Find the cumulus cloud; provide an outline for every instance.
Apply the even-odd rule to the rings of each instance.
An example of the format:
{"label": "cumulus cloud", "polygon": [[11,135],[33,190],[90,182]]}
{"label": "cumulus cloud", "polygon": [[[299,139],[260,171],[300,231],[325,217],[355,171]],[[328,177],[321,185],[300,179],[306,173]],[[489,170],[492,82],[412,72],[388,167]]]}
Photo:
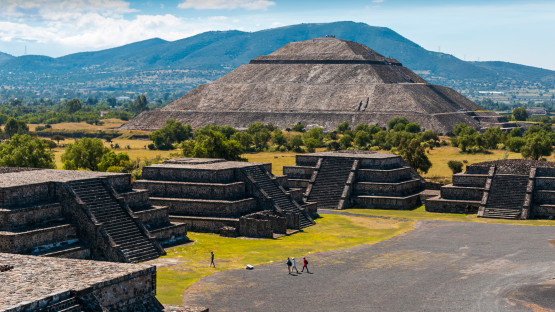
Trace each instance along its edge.
{"label": "cumulus cloud", "polygon": [[266,0],[186,0],[178,5],[179,8],[186,9],[209,10],[220,10],[224,9],[229,10],[236,9],[240,8],[248,10],[267,10],[271,6],[275,5],[275,2]]}
{"label": "cumulus cloud", "polygon": [[222,18],[182,19],[171,14],[159,15],[137,15],[132,19],[127,19],[115,17],[109,17],[96,13],[83,13],[72,24],[62,20],[51,21],[40,26],[35,26],[25,23],[6,21],[0,21],[0,41],[7,42],[33,42],[50,45],[59,45],[74,49],[78,46],[78,50],[99,49],[117,46],[155,37],[160,37],[167,40],[176,40],[216,28],[229,29]]}
{"label": "cumulus cloud", "polygon": [[90,13],[98,13],[104,15],[115,16],[136,11],[129,7],[130,3],[122,0],[0,0],[0,17],[4,19],[22,21],[37,21],[42,22],[47,21],[68,20],[77,17],[81,14]]}

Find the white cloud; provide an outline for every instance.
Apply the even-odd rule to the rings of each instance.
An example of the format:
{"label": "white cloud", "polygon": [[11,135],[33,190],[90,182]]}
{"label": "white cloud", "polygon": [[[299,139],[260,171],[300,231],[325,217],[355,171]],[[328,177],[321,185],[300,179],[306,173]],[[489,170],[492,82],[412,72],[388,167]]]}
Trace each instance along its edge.
{"label": "white cloud", "polygon": [[214,29],[231,29],[225,23],[225,19],[219,18],[209,18],[185,20],[170,14],[160,15],[137,15],[131,20],[120,18],[103,16],[97,13],[75,13],[75,21],[70,23],[65,20],[57,20],[45,23],[40,27],[18,22],[0,21],[0,42],[33,42],[42,44],[64,46],[72,50],[76,48],[82,51],[87,50],[109,48],[155,37],[160,37],[167,40],[176,40]]}
{"label": "white cloud", "polygon": [[224,9],[229,10],[240,8],[250,10],[267,10],[271,6],[275,5],[276,3],[272,1],[264,0],[186,0],[177,6],[183,9],[212,10],[220,10]]}
{"label": "white cloud", "polygon": [[382,3],[386,0],[372,0],[372,2],[377,3]]}
{"label": "white cloud", "polygon": [[0,17],[8,20],[27,21],[37,21],[41,22],[48,21],[67,20],[85,13],[97,13],[109,16],[118,16],[125,13],[130,13],[136,11],[129,7],[129,2],[121,0],[0,0]]}

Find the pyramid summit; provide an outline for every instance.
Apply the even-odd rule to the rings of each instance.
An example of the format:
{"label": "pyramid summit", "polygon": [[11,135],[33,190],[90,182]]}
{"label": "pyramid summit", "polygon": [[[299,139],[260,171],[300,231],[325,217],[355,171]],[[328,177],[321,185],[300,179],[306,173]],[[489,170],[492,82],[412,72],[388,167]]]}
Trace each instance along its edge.
{"label": "pyramid summit", "polygon": [[229,125],[238,128],[245,128],[253,122],[271,123],[281,128],[290,127],[300,122],[309,126],[318,126],[330,131],[343,121],[348,121],[352,124],[365,123],[385,126],[388,120],[398,117],[406,117],[412,122],[417,122],[426,130],[430,129],[442,133],[448,133],[456,124],[464,122],[478,129],[493,125],[502,125],[498,115],[490,112],[475,112],[483,109],[452,89],[430,84],[396,60],[384,56],[362,44],[332,37],[325,37],[290,43],[270,54],[257,57],[210,84],[201,85],[162,109],[142,113],[125,125],[124,129],[154,130],[162,127],[167,119],[174,119],[198,127],[210,124]]}

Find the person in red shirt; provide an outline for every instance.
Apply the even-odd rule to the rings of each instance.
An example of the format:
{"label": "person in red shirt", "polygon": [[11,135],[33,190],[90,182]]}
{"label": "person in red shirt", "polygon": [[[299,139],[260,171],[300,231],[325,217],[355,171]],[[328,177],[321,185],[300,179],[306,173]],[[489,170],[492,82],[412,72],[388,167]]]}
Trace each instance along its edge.
{"label": "person in red shirt", "polygon": [[310,273],[308,269],[308,262],[305,257],[304,259],[303,257],[303,267],[301,271],[302,272],[304,272],[305,267],[307,271],[307,273]]}

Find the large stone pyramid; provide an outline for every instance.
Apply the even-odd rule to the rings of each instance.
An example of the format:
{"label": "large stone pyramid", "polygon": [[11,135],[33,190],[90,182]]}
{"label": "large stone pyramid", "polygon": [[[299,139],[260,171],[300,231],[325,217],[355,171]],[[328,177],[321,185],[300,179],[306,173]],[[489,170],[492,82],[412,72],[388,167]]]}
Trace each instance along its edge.
{"label": "large stone pyramid", "polygon": [[388,120],[401,116],[418,123],[425,129],[431,129],[441,133],[448,133],[457,123],[464,122],[478,129],[487,126],[500,123],[499,116],[493,113],[476,112],[482,108],[450,88],[430,84],[396,60],[382,56],[364,45],[350,41],[326,37],[291,43],[268,55],[258,57],[210,84],[200,86],[162,109],[142,113],[122,128],[129,129],[154,130],[163,126],[166,120],[171,118],[196,127],[209,124],[230,125],[239,128],[245,128],[252,122],[272,123],[281,128],[286,128],[300,122],[309,126],[320,126],[328,130],[333,129],[341,122],[348,121],[352,124],[366,123],[384,126]]}

